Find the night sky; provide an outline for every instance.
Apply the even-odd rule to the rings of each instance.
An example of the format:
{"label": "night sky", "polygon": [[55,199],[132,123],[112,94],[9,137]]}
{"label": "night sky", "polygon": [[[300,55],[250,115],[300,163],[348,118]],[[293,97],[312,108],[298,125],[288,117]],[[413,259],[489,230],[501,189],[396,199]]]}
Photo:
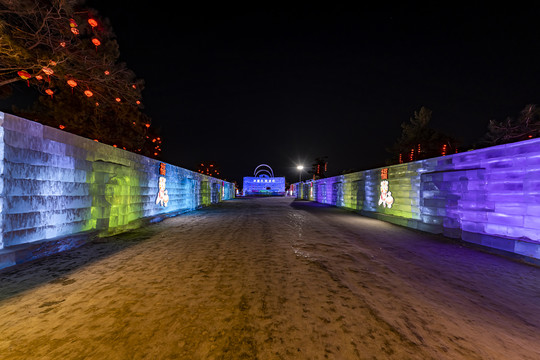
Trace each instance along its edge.
{"label": "night sky", "polygon": [[214,6],[206,2],[169,8],[147,1],[143,7],[120,1],[94,0],[86,3],[110,20],[119,42],[123,61],[146,83],[143,100],[145,111],[161,129],[164,161],[192,170],[202,161],[213,160],[220,166],[225,179],[241,182],[243,176],[251,176],[256,166],[262,163],[270,165],[277,176],[285,176],[289,182],[298,180],[297,164],[310,165],[314,158],[328,155],[329,175],[336,175],[347,169],[366,169],[383,166],[389,156],[386,150],[401,134],[400,124],[407,121],[423,105],[433,110],[432,126],[461,139],[465,150],[486,133],[489,119],[503,120],[509,116],[516,117],[526,104],[540,104],[540,73],[539,68],[540,26],[537,9],[509,10],[495,14],[481,8],[476,9],[408,11],[390,8],[378,12],[332,5],[324,8],[301,5],[244,7]]}

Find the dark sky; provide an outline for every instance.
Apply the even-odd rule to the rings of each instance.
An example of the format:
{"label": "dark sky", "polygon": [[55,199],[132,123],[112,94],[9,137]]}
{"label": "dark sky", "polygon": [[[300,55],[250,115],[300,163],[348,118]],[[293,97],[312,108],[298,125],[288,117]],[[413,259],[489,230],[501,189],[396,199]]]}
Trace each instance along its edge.
{"label": "dark sky", "polygon": [[465,147],[477,141],[486,131],[488,120],[517,116],[527,104],[540,102],[540,27],[537,8],[491,13],[485,9],[408,10],[388,8],[383,11],[371,11],[335,5],[329,7],[260,5],[256,7],[215,7],[208,2],[167,8],[166,2],[136,6],[131,2],[103,0],[93,0],[86,3],[109,19],[118,38],[123,61],[146,83],[144,97],[145,111],[161,129],[164,161],[190,169],[201,161],[216,160],[227,179],[241,182],[242,176],[251,176],[256,166],[262,163],[270,165],[277,176],[285,176],[289,182],[298,180],[297,164],[309,165],[317,156],[328,156],[330,175],[336,175],[347,169],[367,169],[383,165],[388,155],[385,150],[400,136],[400,124],[407,121],[423,105],[433,110],[432,126],[462,139]]}

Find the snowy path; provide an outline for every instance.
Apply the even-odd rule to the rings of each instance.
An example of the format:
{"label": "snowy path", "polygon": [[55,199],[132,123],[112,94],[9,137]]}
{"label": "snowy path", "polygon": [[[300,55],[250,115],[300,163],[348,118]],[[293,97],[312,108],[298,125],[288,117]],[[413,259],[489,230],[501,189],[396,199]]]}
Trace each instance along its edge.
{"label": "snowy path", "polygon": [[540,359],[540,269],[460,246],[441,237],[425,234],[353,214],[344,210],[286,198],[233,200],[126,234],[88,244],[81,248],[0,272],[0,359],[406,359]]}

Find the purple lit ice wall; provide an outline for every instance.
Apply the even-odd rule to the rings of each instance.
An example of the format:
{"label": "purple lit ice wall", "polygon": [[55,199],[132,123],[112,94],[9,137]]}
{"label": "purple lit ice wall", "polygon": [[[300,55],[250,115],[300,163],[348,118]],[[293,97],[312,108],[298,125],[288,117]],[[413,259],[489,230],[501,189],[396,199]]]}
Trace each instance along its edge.
{"label": "purple lit ice wall", "polygon": [[[362,214],[401,225],[465,240],[474,243],[540,260],[540,138],[526,141],[503,145],[441,157],[333,177],[304,183],[297,197],[356,210]],[[295,190],[300,188],[295,184]]]}
{"label": "purple lit ice wall", "polygon": [[0,211],[0,268],[41,256],[38,254],[31,254],[19,259],[14,250],[32,244],[46,243],[47,252],[54,252],[73,247],[75,243],[64,239],[59,246],[51,246],[56,240],[78,234],[111,234],[139,226],[146,220],[157,219],[191,210],[234,197],[234,184],[230,183],[87,139],[31,121],[0,112],[0,190],[1,194]]}

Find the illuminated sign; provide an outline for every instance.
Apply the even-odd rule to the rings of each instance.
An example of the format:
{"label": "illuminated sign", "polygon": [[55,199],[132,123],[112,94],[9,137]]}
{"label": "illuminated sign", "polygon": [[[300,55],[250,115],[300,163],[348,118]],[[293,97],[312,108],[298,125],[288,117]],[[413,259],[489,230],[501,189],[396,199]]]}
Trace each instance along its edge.
{"label": "illuminated sign", "polygon": [[160,204],[161,206],[166,207],[168,203],[169,199],[168,193],[166,187],[166,178],[164,177],[166,173],[166,164],[164,163],[160,163],[159,172],[160,175],[159,180],[159,187],[158,194],[156,200],[156,204]]}
{"label": "illuminated sign", "polygon": [[391,208],[393,203],[394,203],[394,199],[391,194],[389,190],[389,184],[388,180],[382,180],[380,184],[380,193],[381,191],[380,197],[378,203],[379,207],[381,205],[386,208],[386,207]]}
{"label": "illuminated sign", "polygon": [[274,177],[273,171],[269,165],[261,164],[255,169],[253,177],[243,177],[243,195],[285,195],[285,177]]}

